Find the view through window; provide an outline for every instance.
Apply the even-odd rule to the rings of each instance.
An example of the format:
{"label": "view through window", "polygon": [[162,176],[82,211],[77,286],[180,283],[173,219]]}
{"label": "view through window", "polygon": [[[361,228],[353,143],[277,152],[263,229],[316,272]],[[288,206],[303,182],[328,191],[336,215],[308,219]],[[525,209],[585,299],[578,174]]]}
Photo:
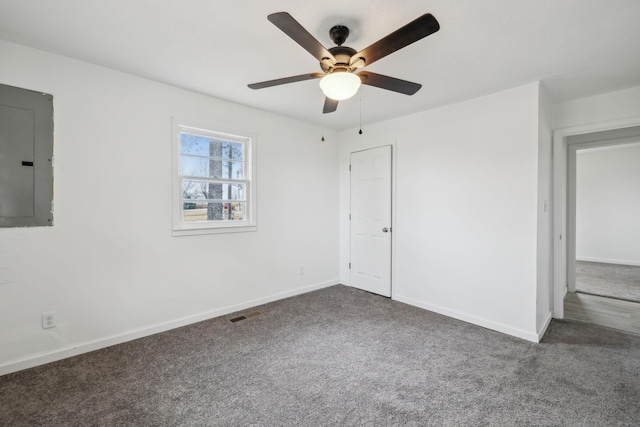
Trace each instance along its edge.
{"label": "view through window", "polygon": [[178,125],[179,154],[178,159],[179,215],[178,228],[184,229],[229,227],[247,225],[250,218],[250,147],[251,138],[225,134]]}

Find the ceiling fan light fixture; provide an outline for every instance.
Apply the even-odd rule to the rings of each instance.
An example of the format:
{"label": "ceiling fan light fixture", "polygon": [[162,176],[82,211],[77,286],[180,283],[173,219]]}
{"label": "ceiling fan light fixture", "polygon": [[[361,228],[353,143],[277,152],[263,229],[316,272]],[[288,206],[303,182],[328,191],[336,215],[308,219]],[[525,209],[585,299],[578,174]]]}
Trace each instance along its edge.
{"label": "ceiling fan light fixture", "polygon": [[320,81],[319,85],[325,96],[337,101],[348,99],[356,94],[361,84],[361,80],[358,76],[347,71],[336,71],[333,72],[324,76]]}

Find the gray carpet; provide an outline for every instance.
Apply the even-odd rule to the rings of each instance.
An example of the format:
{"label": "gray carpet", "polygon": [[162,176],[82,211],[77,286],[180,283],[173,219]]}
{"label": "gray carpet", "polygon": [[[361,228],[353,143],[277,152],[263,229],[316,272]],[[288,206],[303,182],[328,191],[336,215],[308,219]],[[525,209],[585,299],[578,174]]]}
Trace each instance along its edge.
{"label": "gray carpet", "polygon": [[577,292],[585,293],[631,301],[640,302],[640,267],[636,266],[580,261],[576,261],[576,270],[575,287]]}
{"label": "gray carpet", "polygon": [[403,426],[638,426],[640,417],[640,336],[591,325],[553,320],[542,344],[535,344],[341,285],[257,307],[265,315],[230,324],[225,316],[32,369],[0,377],[0,426]]}

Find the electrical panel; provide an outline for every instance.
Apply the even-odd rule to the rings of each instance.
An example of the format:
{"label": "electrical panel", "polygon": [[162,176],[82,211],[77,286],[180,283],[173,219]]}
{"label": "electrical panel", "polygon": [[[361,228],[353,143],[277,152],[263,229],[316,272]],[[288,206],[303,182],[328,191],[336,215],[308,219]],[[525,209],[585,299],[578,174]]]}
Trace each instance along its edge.
{"label": "electrical panel", "polygon": [[0,227],[51,226],[53,221],[53,95],[0,84]]}

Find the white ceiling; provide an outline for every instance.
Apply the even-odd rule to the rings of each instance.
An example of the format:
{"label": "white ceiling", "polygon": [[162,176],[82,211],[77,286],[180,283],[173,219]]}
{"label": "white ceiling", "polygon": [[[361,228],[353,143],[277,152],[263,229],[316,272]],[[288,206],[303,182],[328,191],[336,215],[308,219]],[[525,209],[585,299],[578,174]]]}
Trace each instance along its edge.
{"label": "white ceiling", "polygon": [[[335,0],[313,1],[275,0],[267,1],[245,0],[0,0],[0,38],[9,41],[63,55],[339,130],[358,126],[361,103],[363,123],[376,122],[475,97],[539,80],[544,81],[553,99],[557,102],[640,85],[640,0]],[[286,10],[326,47],[333,47],[327,32],[333,25],[342,24],[350,28],[351,34],[345,45],[360,50],[423,14],[432,13],[441,24],[440,31],[372,64],[367,70],[423,84],[418,94],[407,96],[364,85],[357,96],[341,103],[335,113],[322,115],[323,96],[315,80],[258,90],[250,90],[246,84],[321,70],[318,61],[267,20],[267,14]]]}

